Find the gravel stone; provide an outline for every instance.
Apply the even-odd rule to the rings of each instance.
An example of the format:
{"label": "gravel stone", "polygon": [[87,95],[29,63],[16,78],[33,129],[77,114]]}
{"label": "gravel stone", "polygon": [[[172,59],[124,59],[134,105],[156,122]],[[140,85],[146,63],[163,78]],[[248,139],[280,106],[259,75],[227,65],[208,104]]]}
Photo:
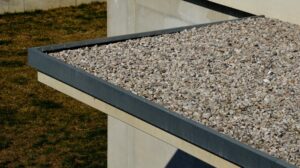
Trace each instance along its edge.
{"label": "gravel stone", "polygon": [[67,50],[49,54],[53,56],[123,88],[163,106],[186,117],[201,123],[248,145],[277,157],[297,166],[300,166],[300,26],[268,18],[251,18],[229,22],[181,31],[182,32],[119,42],[106,45]]}

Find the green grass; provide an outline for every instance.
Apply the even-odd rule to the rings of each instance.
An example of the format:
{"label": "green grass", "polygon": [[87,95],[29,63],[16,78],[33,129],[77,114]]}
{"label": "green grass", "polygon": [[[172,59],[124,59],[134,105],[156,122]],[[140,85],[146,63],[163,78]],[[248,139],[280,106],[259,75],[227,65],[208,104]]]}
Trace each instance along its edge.
{"label": "green grass", "polygon": [[50,88],[38,82],[36,78],[36,71],[27,65],[27,48],[37,46],[81,40],[106,36],[106,3],[93,3],[76,7],[59,8],[47,11],[40,11],[0,15],[0,86],[1,90],[0,95],[0,167],[102,167],[106,167],[106,116],[100,112],[85,105]]}
{"label": "green grass", "polygon": [[13,61],[9,60],[1,60],[0,63],[0,67],[3,68],[12,68],[24,66],[26,64],[22,61],[18,61],[12,60]]}
{"label": "green grass", "polygon": [[12,41],[10,40],[0,40],[0,45],[7,45],[11,44]]}

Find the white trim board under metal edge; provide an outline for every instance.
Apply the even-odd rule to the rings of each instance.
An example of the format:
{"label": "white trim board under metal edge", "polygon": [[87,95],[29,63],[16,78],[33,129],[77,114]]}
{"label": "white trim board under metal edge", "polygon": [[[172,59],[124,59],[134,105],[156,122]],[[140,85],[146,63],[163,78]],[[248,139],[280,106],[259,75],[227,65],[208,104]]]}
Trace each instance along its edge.
{"label": "white trim board under metal edge", "polygon": [[139,119],[123,111],[108,104],[85,93],[77,89],[40,72],[36,75],[38,76],[38,81],[63,93],[71,97],[92,107],[106,114],[132,126],[137,129],[141,130],[143,132],[163,141],[191,155],[215,167],[220,168],[238,168],[239,166],[226,160],[207,151],[194,145],[167,132],[158,128]]}

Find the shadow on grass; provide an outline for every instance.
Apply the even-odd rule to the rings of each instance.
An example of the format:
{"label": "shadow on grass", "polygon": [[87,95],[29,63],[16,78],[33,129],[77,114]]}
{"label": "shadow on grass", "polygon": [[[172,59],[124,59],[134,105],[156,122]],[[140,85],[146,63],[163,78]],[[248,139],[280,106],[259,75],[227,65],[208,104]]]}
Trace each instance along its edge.
{"label": "shadow on grass", "polygon": [[107,131],[106,130],[105,128],[101,127],[96,127],[96,128],[86,133],[86,137],[89,141],[90,140],[97,138],[97,137],[105,135]]}
{"label": "shadow on grass", "polygon": [[2,150],[8,148],[11,143],[10,139],[8,139],[8,138],[4,136],[0,136],[0,150]]}
{"label": "shadow on grass", "polygon": [[27,51],[25,50],[6,50],[0,49],[0,57],[5,56],[26,56],[27,55]]}
{"label": "shadow on grass", "polygon": [[10,68],[14,68],[24,66],[25,64],[25,63],[21,61],[15,61],[17,60],[12,61],[2,60],[0,62],[0,67]]}
{"label": "shadow on grass", "polygon": [[1,40],[0,38],[0,45],[8,45],[12,43],[12,40]]}
{"label": "shadow on grass", "polygon": [[13,78],[12,82],[19,85],[24,85],[28,84],[29,79],[23,76],[20,76]]}
{"label": "shadow on grass", "polygon": [[86,21],[90,21],[96,19],[106,18],[107,16],[106,12],[98,12],[96,15],[93,13],[86,12],[88,13],[82,13],[75,16],[75,18],[86,22]]}
{"label": "shadow on grass", "polygon": [[40,135],[35,142],[36,143],[33,143],[32,147],[37,148],[49,143],[47,136],[44,134],[42,135]]}
{"label": "shadow on grass", "polygon": [[18,110],[11,107],[0,107],[0,126],[3,125],[12,125],[16,124],[15,114],[16,115],[18,111]]}
{"label": "shadow on grass", "polygon": [[34,98],[32,101],[32,105],[35,106],[37,106],[41,108],[48,109],[58,109],[63,107],[64,106],[60,103],[55,102],[51,100],[41,100]]}
{"label": "shadow on grass", "polygon": [[33,11],[18,12],[14,13],[7,13],[7,12],[3,14],[0,15],[0,19],[6,17],[23,16],[23,15],[30,16],[36,16],[41,14],[46,11],[39,10],[35,10]]}
{"label": "shadow on grass", "polygon": [[51,39],[47,37],[37,37],[39,38],[34,38],[34,40],[41,42],[47,42],[51,41]]}

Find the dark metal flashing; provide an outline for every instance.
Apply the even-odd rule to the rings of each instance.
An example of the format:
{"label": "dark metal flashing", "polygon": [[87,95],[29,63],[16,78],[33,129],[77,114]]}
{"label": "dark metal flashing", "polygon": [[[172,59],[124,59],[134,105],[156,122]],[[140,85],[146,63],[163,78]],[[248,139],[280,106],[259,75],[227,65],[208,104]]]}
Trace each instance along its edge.
{"label": "dark metal flashing", "polygon": [[80,69],[67,64],[62,61],[48,55],[47,53],[70,49],[78,48],[95,45],[100,45],[132,39],[169,33],[173,33],[194,27],[206,26],[219,23],[202,24],[200,25],[176,28],[157,31],[142,33],[99,39],[78,42],[65,44],[32,48],[28,49],[29,56],[28,60],[30,65],[40,71],[54,78],[113,106],[150,124],[184,140],[208,151],[231,162],[243,167],[268,168],[273,168],[296,167],[283,161],[252,148],[216,131],[201,124],[186,118],[146,99],[133,94],[100,78],[94,76]]}
{"label": "dark metal flashing", "polygon": [[184,1],[207,8],[221,13],[236,17],[238,18],[247,17],[255,16],[255,15],[250,13],[233,8],[216,3],[212,2],[208,0],[184,0]]}

